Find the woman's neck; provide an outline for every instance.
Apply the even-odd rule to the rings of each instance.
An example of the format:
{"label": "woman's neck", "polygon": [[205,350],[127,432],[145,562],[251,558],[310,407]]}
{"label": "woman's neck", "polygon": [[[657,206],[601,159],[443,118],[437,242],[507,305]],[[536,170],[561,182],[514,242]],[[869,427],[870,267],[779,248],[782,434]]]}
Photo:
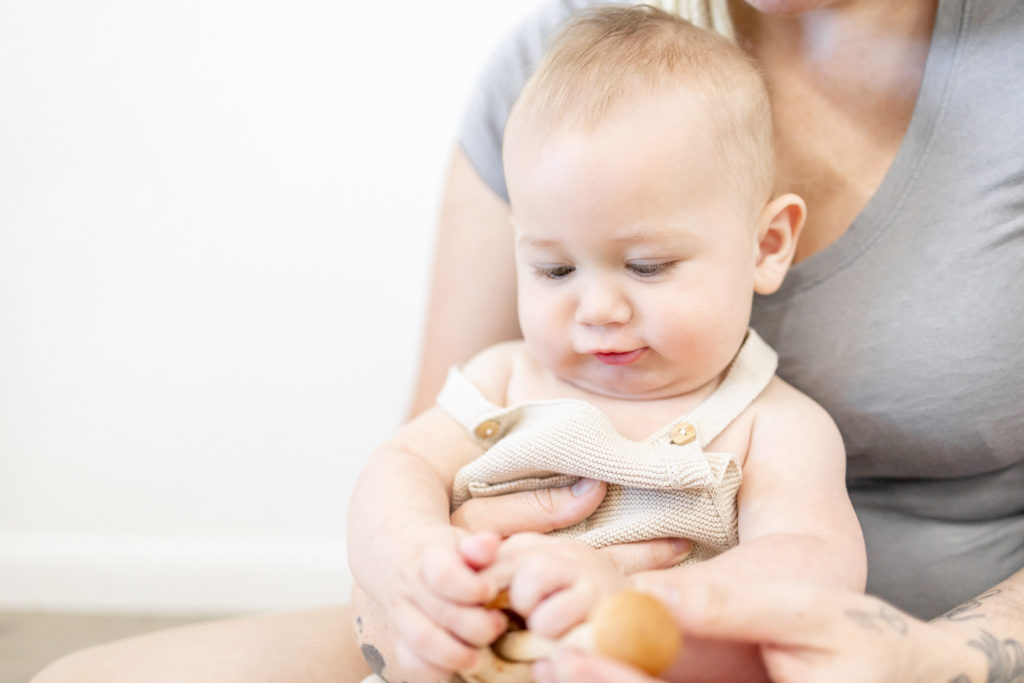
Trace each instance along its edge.
{"label": "woman's neck", "polygon": [[[841,236],[875,193],[898,151],[910,121],[924,75],[938,0],[844,0],[821,8],[794,14],[764,13],[739,0],[730,0],[738,43],[760,62],[772,93],[778,190],[798,192],[808,204],[808,219],[797,247],[796,262],[823,250]],[[760,6],[793,6],[798,0],[749,0]]]}
{"label": "woman's neck", "polygon": [[[819,73],[829,81],[836,82],[835,68],[845,72],[852,67],[854,72],[866,79],[908,70],[921,72],[927,52],[939,0],[844,0],[815,9],[792,14],[782,14],[763,12],[740,0],[733,0],[730,5],[739,41],[744,48],[768,64],[783,60],[788,64],[800,63],[808,73]],[[770,10],[792,6],[794,2],[763,0],[759,4]],[[863,74],[863,67],[872,65],[883,67],[880,73]],[[917,67],[910,69],[901,68],[909,62]]]}

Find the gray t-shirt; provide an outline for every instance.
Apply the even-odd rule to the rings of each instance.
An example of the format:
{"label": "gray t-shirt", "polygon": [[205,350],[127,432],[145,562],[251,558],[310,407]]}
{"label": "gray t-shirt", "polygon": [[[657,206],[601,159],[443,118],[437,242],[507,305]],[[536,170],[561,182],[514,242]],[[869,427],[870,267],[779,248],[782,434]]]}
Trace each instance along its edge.
{"label": "gray t-shirt", "polygon": [[[925,76],[906,137],[879,190],[843,236],[830,247],[793,267],[778,294],[756,298],[752,324],[780,354],[779,374],[822,404],[839,424],[847,447],[849,488],[866,537],[869,560],[868,590],[921,617],[934,617],[989,588],[1024,566],[1024,3],[989,0],[940,0]],[[466,116],[460,140],[471,162],[496,193],[506,197],[500,157],[501,136],[507,113],[552,32],[573,9],[593,3],[586,0],[551,0],[504,42],[487,69]]]}

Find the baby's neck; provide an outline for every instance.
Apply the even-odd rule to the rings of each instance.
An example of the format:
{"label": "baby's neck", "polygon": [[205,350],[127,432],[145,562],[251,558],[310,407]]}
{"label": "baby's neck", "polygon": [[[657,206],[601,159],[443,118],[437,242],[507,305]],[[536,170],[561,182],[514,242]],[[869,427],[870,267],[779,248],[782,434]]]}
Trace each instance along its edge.
{"label": "baby's neck", "polygon": [[689,413],[711,396],[720,384],[725,374],[724,370],[712,381],[684,393],[649,398],[603,393],[579,386],[559,376],[527,357],[517,364],[510,377],[507,394],[507,405],[511,406],[530,401],[567,399],[585,401],[604,413],[622,436],[636,440],[643,439],[681,416]]}

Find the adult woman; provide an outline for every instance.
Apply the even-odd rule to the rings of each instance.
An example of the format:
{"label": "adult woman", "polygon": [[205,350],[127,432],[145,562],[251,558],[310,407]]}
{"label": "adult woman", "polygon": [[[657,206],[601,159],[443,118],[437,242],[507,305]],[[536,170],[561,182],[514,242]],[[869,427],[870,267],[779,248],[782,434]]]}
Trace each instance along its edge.
{"label": "adult woman", "polygon": [[[808,219],[794,268],[779,294],[755,302],[754,326],[781,352],[780,375],[820,401],[838,421],[848,448],[850,487],[869,546],[869,591],[922,618],[933,618],[960,605],[979,605],[940,624],[967,627],[956,651],[997,656],[992,645],[967,648],[990,618],[1004,650],[1024,640],[1024,517],[1021,392],[1024,284],[1019,265],[1024,257],[1024,165],[1019,122],[1024,98],[997,85],[1024,75],[1024,12],[1018,3],[942,0],[890,3],[871,0],[749,0],[728,5],[738,43],[760,61],[772,90],[779,188],[795,189],[808,201]],[[446,348],[454,361],[470,349],[454,347],[450,330],[473,329],[469,322],[488,315],[498,320],[475,331],[509,335],[511,298],[500,269],[503,182],[495,150],[506,108],[541,36],[558,18],[557,8],[523,30],[494,66],[463,136],[464,156],[456,156],[449,197],[459,198],[445,224],[435,278],[436,295],[426,345],[431,362]],[[445,244],[465,244],[479,231],[490,241],[480,261],[447,263]],[[924,659],[952,645],[935,631],[916,627],[910,631],[934,643],[916,654]],[[483,301],[451,303],[460,278],[473,282]],[[424,365],[422,403],[433,393],[442,363]],[[814,595],[823,615],[831,603],[841,617],[852,597]],[[495,230],[480,226],[482,216],[491,216]],[[461,338],[469,345],[494,340]]]}
{"label": "adult woman", "polygon": [[[776,297],[756,302],[754,325],[780,353],[780,374],[829,408],[844,433],[850,456],[851,491],[867,538],[870,560],[869,590],[925,620],[963,604],[952,616],[927,625],[873,598],[821,591],[813,587],[763,585],[714,587],[660,586],[668,599],[681,600],[679,619],[694,633],[767,645],[766,664],[779,680],[842,680],[835,667],[855,661],[857,680],[973,680],[975,672],[989,671],[989,680],[1013,680],[1024,635],[1024,459],[1022,320],[1024,309],[1024,136],[1020,135],[1024,90],[1016,86],[1024,75],[1024,5],[986,0],[749,0],[728,6],[737,41],[761,62],[773,92],[779,183],[806,198],[809,216],[792,274]],[[442,219],[418,407],[432,402],[445,367],[496,341],[516,336],[511,255],[500,175],[495,172],[503,114],[546,36],[579,1],[548,4],[512,41],[512,52],[499,59],[452,164]],[[360,654],[346,644],[344,614],[330,611],[200,627],[92,651],[51,668],[38,680],[129,680],[214,678],[218,680],[331,680]],[[519,528],[560,526],[585,513],[591,498],[575,499],[560,490],[534,521],[525,512]],[[590,660],[564,660],[561,674],[601,675]],[[797,668],[771,645],[789,654],[813,651]],[[660,557],[641,566],[656,566],[671,554],[664,544],[652,546]],[[487,513],[466,513],[466,526],[477,529]],[[781,605],[789,607],[770,627],[764,618]]]}

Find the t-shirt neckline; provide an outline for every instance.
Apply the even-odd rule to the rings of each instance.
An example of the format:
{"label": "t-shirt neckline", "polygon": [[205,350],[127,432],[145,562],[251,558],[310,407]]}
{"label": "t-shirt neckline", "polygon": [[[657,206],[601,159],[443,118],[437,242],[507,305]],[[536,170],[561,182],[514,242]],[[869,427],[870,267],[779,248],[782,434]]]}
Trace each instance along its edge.
{"label": "t-shirt neckline", "polygon": [[944,110],[948,84],[954,64],[969,0],[939,0],[922,82],[904,138],[878,189],[848,228],[836,241],[819,252],[792,266],[783,284],[775,294],[768,296],[756,296],[759,305],[771,306],[813,287],[844,269],[858,258],[880,237],[899,214],[902,203],[916,181],[925,162],[935,128]]}

